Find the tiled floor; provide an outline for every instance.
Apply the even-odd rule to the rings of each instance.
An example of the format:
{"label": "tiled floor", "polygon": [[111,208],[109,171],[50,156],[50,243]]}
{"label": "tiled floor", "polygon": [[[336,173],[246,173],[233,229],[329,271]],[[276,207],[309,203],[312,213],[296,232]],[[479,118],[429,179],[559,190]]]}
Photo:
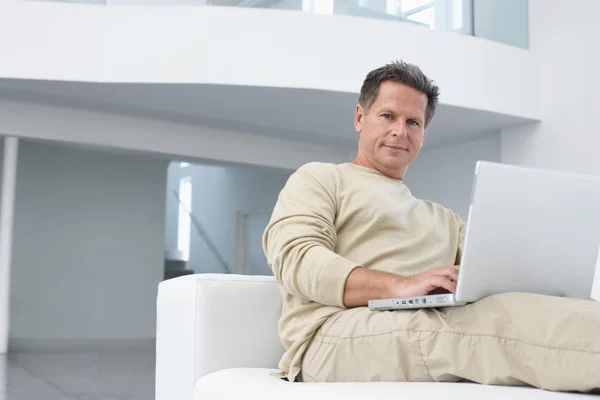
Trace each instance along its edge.
{"label": "tiled floor", "polygon": [[0,355],[0,400],[154,400],[154,351],[147,349],[126,350],[120,349],[84,352],[28,353],[10,353],[6,356]]}

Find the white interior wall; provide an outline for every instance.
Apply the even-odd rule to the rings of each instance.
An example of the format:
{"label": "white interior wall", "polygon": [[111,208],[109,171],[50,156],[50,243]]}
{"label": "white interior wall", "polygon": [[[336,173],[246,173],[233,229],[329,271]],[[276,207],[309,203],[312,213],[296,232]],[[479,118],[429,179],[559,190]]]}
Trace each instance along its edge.
{"label": "white interior wall", "polygon": [[[178,205],[173,193],[179,186],[179,179],[189,175],[192,179],[192,212],[203,227],[225,260],[231,271],[235,273],[236,263],[237,235],[237,212],[262,211],[256,214],[260,219],[256,224],[250,224],[247,233],[252,248],[247,250],[255,253],[262,253],[262,234],[280,191],[290,175],[291,170],[275,169],[251,166],[231,166],[192,165],[181,169],[178,162],[174,162],[169,165],[167,194],[165,248],[170,249],[177,248],[177,231]],[[190,258],[188,267],[198,273],[225,273],[219,261],[209,249],[203,239],[192,226]],[[257,271],[251,270],[247,273],[269,272],[257,265]]]}
{"label": "white interior wall", "polygon": [[572,1],[567,4],[559,0],[529,0],[530,28],[530,52],[539,59],[540,112],[542,123],[505,130],[502,136],[502,158],[504,162],[587,174],[600,175],[600,115],[597,110],[600,103],[600,53],[600,2],[596,0],[582,0]]}
{"label": "white interior wall", "polygon": [[21,141],[17,177],[12,278],[10,339],[12,349],[26,349],[30,346],[53,346],[64,341],[82,340],[86,341],[151,339],[155,337],[155,303],[158,283],[163,276],[164,210],[167,161],[146,156],[109,153]]}
{"label": "white interior wall", "polygon": [[414,196],[436,202],[459,213],[464,221],[467,221],[476,162],[482,160],[499,162],[501,158],[501,142],[500,135],[492,136],[444,147],[427,150],[426,146],[410,167],[406,175],[405,182]]}

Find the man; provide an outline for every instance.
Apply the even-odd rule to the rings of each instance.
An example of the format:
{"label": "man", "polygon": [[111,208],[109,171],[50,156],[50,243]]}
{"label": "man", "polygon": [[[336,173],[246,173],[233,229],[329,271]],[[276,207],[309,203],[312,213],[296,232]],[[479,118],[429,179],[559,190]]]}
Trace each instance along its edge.
{"label": "man", "polygon": [[306,164],[293,174],[281,192],[263,239],[268,262],[280,284],[284,304],[278,332],[287,351],[279,364],[288,379],[308,382],[339,381],[467,381],[503,385],[531,385],[549,390],[586,391],[600,387],[600,306],[598,302],[524,294],[508,294],[493,296],[463,307],[382,312],[370,311],[366,306],[371,299],[425,295],[435,290],[455,291],[465,226],[457,214],[436,204],[414,198],[402,180],[409,165],[419,153],[438,101],[438,89],[416,66],[402,62],[394,62],[370,72],[364,81],[355,114],[354,126],[359,135],[358,154],[353,162],[339,165],[316,163]]}

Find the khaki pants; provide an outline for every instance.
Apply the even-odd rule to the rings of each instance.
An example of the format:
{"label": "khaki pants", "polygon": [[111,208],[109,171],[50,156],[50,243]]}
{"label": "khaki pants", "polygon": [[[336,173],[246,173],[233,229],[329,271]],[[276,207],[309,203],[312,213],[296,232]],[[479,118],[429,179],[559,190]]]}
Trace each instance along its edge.
{"label": "khaki pants", "polygon": [[463,307],[379,312],[371,311],[364,307],[345,310],[331,316],[316,334],[304,355],[300,379],[306,382],[347,381],[467,381],[499,385],[530,385],[548,390],[567,391],[589,391],[600,387],[600,303],[596,301],[550,297],[538,295],[513,293],[493,296]]}

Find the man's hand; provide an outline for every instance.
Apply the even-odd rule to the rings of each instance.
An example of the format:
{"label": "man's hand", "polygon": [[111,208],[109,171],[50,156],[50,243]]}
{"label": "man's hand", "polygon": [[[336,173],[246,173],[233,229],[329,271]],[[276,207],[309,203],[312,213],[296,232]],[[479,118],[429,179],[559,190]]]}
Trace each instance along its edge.
{"label": "man's hand", "polygon": [[369,300],[388,298],[417,296],[426,295],[437,289],[444,289],[451,293],[455,293],[458,276],[458,266],[440,266],[410,277],[405,277],[385,272],[361,268],[357,268],[351,272],[345,284],[344,295],[344,306],[349,307],[366,306]]}
{"label": "man's hand", "polygon": [[456,292],[456,283],[458,279],[459,266],[439,266],[434,268],[413,276],[407,277],[398,277],[393,289],[394,297],[407,297],[427,295],[437,289],[444,289],[451,293]]}

